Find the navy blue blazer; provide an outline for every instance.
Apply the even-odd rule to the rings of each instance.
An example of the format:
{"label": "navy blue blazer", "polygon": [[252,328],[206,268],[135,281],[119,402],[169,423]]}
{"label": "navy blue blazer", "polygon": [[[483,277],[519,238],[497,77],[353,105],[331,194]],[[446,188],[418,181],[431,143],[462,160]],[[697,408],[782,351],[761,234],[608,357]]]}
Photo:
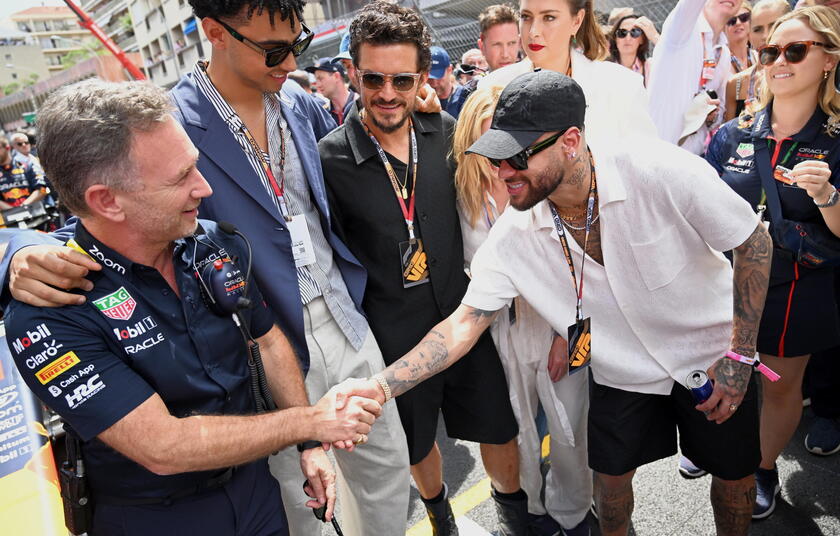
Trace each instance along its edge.
{"label": "navy blue blazer", "polygon": [[[285,222],[278,212],[228,126],[188,74],[170,91],[176,108],[174,115],[183,126],[200,153],[197,167],[214,190],[213,195],[203,200],[199,210],[202,218],[233,223],[252,243],[254,255],[254,277],[278,323],[288,337],[306,370],[309,362],[305,336],[303,314],[289,233]],[[281,94],[281,107],[299,155],[311,192],[313,202],[317,205],[324,234],[334,252],[334,261],[341,273],[353,301],[360,313],[367,276],[366,271],[341,240],[333,233],[317,144],[319,139],[335,128],[335,123],[326,111],[309,95],[292,82],[284,85]]]}
{"label": "navy blue blazer", "polygon": [[[176,109],[174,114],[200,153],[197,167],[212,187],[213,194],[202,201],[199,211],[203,219],[232,222],[250,240],[253,248],[253,276],[277,323],[287,336],[300,360],[304,371],[308,370],[309,359],[304,330],[303,312],[289,234],[286,223],[279,214],[229,128],[194,82],[191,74],[186,74],[171,92]],[[317,143],[319,139],[335,128],[335,122],[315,100],[293,82],[284,85],[281,94],[281,107],[297,149],[315,203],[319,211],[323,232],[334,252],[334,261],[340,271],[356,308],[363,313],[361,306],[368,273],[332,229]],[[20,232],[11,240],[0,267],[0,277],[7,289],[8,264],[15,251],[28,245],[47,243],[72,236],[72,229],[64,228],[53,237],[36,232]],[[9,300],[4,288],[3,301]]]}

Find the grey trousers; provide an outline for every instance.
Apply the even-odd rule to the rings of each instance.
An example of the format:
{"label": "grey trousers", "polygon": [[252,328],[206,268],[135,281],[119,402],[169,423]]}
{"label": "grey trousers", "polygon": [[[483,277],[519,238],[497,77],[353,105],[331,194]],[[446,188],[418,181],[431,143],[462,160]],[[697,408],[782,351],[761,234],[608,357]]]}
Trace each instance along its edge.
{"label": "grey trousers", "polygon": [[[351,453],[334,449],[337,466],[337,495],[341,508],[340,525],[346,536],[401,535],[405,533],[409,502],[410,480],[408,449],[395,402],[391,401],[384,405],[382,415],[376,420],[366,444],[359,446]],[[330,313],[323,299],[319,297],[304,307],[305,332],[310,356],[310,368],[305,381],[306,390],[311,403],[315,403],[333,386],[348,378],[366,378],[384,369],[384,361],[373,335],[369,332],[362,348],[357,352],[349,343]],[[290,536],[317,536],[321,534],[321,523],[305,505],[308,498],[302,491],[304,478],[300,466],[300,455],[294,447],[290,447],[269,458],[269,466],[272,474],[280,483]]]}

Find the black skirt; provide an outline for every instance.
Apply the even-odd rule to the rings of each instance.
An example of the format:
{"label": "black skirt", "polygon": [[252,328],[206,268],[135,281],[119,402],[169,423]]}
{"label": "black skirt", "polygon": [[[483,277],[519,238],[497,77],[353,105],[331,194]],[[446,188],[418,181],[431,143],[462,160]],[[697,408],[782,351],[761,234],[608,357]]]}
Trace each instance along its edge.
{"label": "black skirt", "polygon": [[[840,345],[840,321],[836,301],[835,272],[833,268],[810,269],[797,264],[791,258],[785,259],[776,257],[770,284],[758,334],[758,352],[783,357],[801,356]],[[790,277],[778,277],[781,272],[788,273]]]}

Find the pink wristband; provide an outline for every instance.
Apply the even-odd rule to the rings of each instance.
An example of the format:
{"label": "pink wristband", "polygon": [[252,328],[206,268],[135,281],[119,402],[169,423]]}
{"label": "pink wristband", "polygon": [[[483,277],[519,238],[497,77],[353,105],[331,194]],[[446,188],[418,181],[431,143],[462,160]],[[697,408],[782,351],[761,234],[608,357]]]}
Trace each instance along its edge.
{"label": "pink wristband", "polygon": [[759,361],[758,357],[750,358],[736,353],[732,351],[728,351],[725,355],[727,357],[734,360],[754,367],[770,381],[775,382],[780,379],[780,375],[771,370],[771,369]]}

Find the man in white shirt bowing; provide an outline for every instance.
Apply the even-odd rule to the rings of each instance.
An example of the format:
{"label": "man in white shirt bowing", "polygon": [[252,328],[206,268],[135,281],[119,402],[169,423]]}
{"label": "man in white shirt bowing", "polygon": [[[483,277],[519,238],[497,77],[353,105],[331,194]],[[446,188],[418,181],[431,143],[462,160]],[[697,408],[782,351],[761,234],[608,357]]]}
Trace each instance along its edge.
{"label": "man in white shirt bowing", "polygon": [[[666,142],[653,139],[588,146],[582,128],[586,106],[583,90],[569,77],[549,70],[518,76],[502,93],[490,129],[468,150],[489,158],[506,182],[514,211],[504,212],[473,259],[471,283],[459,309],[432,330],[410,353],[367,381],[349,381],[343,388],[387,401],[453,364],[471,347],[499,309],[521,295],[568,341],[571,374],[586,374],[591,355],[592,371],[589,423],[589,465],[595,472],[596,499],[602,535],[627,535],[633,504],[632,477],[637,467],[677,452],[677,429],[682,450],[705,465],[713,476],[711,495],[718,535],[747,535],[755,496],[753,473],[760,460],[757,402],[752,374],[757,332],[766,292],[772,248],[771,239],[747,203],[729,190],[703,160]],[[715,382],[711,396],[699,406],[683,382],[696,371],[703,371]],[[720,252],[734,250],[734,268]]]}

